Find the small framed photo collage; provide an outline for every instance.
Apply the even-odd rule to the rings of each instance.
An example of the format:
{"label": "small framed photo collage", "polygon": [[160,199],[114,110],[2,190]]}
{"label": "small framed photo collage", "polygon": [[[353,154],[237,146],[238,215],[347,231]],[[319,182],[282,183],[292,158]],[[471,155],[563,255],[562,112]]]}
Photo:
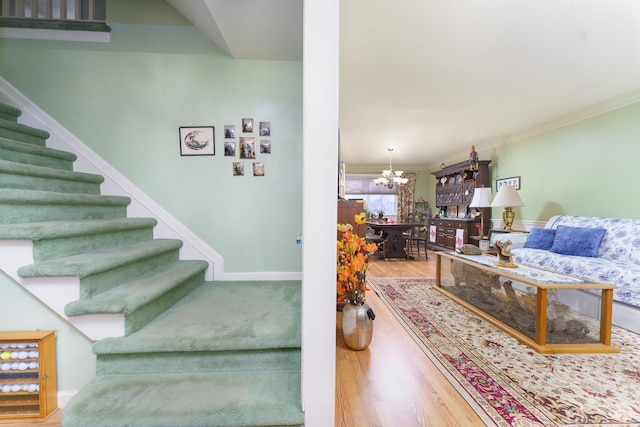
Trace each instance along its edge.
{"label": "small framed photo collage", "polygon": [[[241,121],[240,132],[237,136],[235,125],[224,125],[224,155],[230,157],[237,157],[239,161],[233,161],[232,166],[232,174],[235,176],[243,176],[250,173],[254,176],[264,176],[265,172],[264,161],[258,161],[260,156],[271,154],[271,122],[267,121],[258,121],[257,131],[256,124],[253,118],[243,118]],[[245,171],[250,165],[251,169]]]}
{"label": "small framed photo collage", "polygon": [[[257,132],[255,128],[254,118],[243,118],[238,133],[235,125],[224,125],[224,157],[237,157],[238,161],[232,161],[232,176],[245,176],[245,162],[250,169],[246,173],[255,176],[265,176],[265,170],[264,161],[258,161],[260,156],[271,154],[271,121],[258,121]],[[188,156],[215,155],[215,126],[185,126],[179,127],[180,149],[181,156]]]}

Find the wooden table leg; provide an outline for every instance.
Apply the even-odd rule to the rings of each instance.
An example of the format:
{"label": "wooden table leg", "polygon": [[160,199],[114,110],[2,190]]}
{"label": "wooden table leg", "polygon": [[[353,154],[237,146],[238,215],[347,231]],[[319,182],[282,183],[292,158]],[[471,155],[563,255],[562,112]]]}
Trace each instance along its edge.
{"label": "wooden table leg", "polygon": [[603,289],[602,292],[601,321],[600,319],[600,339],[601,343],[606,345],[610,345],[611,341],[612,313],[613,291],[612,289]]}
{"label": "wooden table leg", "polygon": [[547,289],[539,288],[537,289],[536,298],[536,343],[542,346],[546,345],[546,338],[547,316]]}

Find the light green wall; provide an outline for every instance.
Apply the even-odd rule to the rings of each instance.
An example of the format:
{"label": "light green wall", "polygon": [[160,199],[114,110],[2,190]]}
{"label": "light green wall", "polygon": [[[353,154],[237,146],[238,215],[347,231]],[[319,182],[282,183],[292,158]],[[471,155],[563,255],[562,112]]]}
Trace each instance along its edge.
{"label": "light green wall", "polygon": [[[302,63],[298,62],[232,60],[192,26],[111,24],[112,29],[110,43],[83,43],[3,39],[0,43],[0,74],[167,210],[225,258],[225,272],[297,272],[301,270],[301,247],[296,244],[296,234],[301,231]],[[271,121],[272,154],[257,154],[258,159],[245,161],[245,177],[232,177],[232,162],[240,159],[223,156],[223,125],[234,124],[240,137],[241,121],[245,117],[254,118],[256,130],[260,121]],[[214,157],[180,157],[178,126],[215,125],[216,153]],[[265,162],[265,177],[252,177],[252,161]]]}
{"label": "light green wall", "polygon": [[[490,155],[495,191],[495,179],[521,175],[521,194],[525,207],[515,210],[517,219],[545,221],[552,216],[562,214],[613,217],[640,218],[640,201],[636,196],[634,185],[637,180],[636,174],[640,152],[640,102],[520,141],[496,147]],[[493,208],[493,218],[499,218],[502,210]]]}
{"label": "light green wall", "polygon": [[191,23],[181,15],[169,4],[163,0],[107,0],[107,19],[109,24],[138,24],[161,25],[182,25],[191,26]]}

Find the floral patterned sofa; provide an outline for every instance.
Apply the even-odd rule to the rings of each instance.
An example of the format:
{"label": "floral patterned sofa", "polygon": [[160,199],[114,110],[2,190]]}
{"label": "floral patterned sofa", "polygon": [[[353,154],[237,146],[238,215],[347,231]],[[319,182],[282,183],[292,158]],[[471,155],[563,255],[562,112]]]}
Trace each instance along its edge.
{"label": "floral patterned sofa", "polygon": [[[592,281],[616,285],[614,292],[614,302],[626,307],[620,308],[614,307],[614,323],[637,332],[640,327],[640,220],[632,219],[589,217],[578,216],[554,216],[548,221],[543,229],[532,229],[530,234],[511,234],[500,236],[500,240],[507,238],[512,242],[511,248],[514,262],[575,276]],[[568,241],[558,242],[560,238],[568,233],[574,233]],[[633,322],[633,327],[629,328],[628,322]]]}

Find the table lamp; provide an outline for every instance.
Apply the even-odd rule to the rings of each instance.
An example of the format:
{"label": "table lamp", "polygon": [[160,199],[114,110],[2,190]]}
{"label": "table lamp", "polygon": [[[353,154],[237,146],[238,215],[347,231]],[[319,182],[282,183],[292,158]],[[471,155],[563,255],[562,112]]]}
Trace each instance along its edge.
{"label": "table lamp", "polygon": [[506,231],[512,231],[512,226],[515,216],[512,209],[514,207],[522,207],[524,204],[518,194],[515,187],[507,185],[503,185],[497,193],[495,198],[491,204],[491,207],[504,207],[503,219]]}
{"label": "table lamp", "polygon": [[480,208],[481,224],[480,233],[479,235],[480,239],[484,239],[483,208],[492,206],[492,193],[491,188],[485,187],[474,188],[474,195],[469,207]]}

